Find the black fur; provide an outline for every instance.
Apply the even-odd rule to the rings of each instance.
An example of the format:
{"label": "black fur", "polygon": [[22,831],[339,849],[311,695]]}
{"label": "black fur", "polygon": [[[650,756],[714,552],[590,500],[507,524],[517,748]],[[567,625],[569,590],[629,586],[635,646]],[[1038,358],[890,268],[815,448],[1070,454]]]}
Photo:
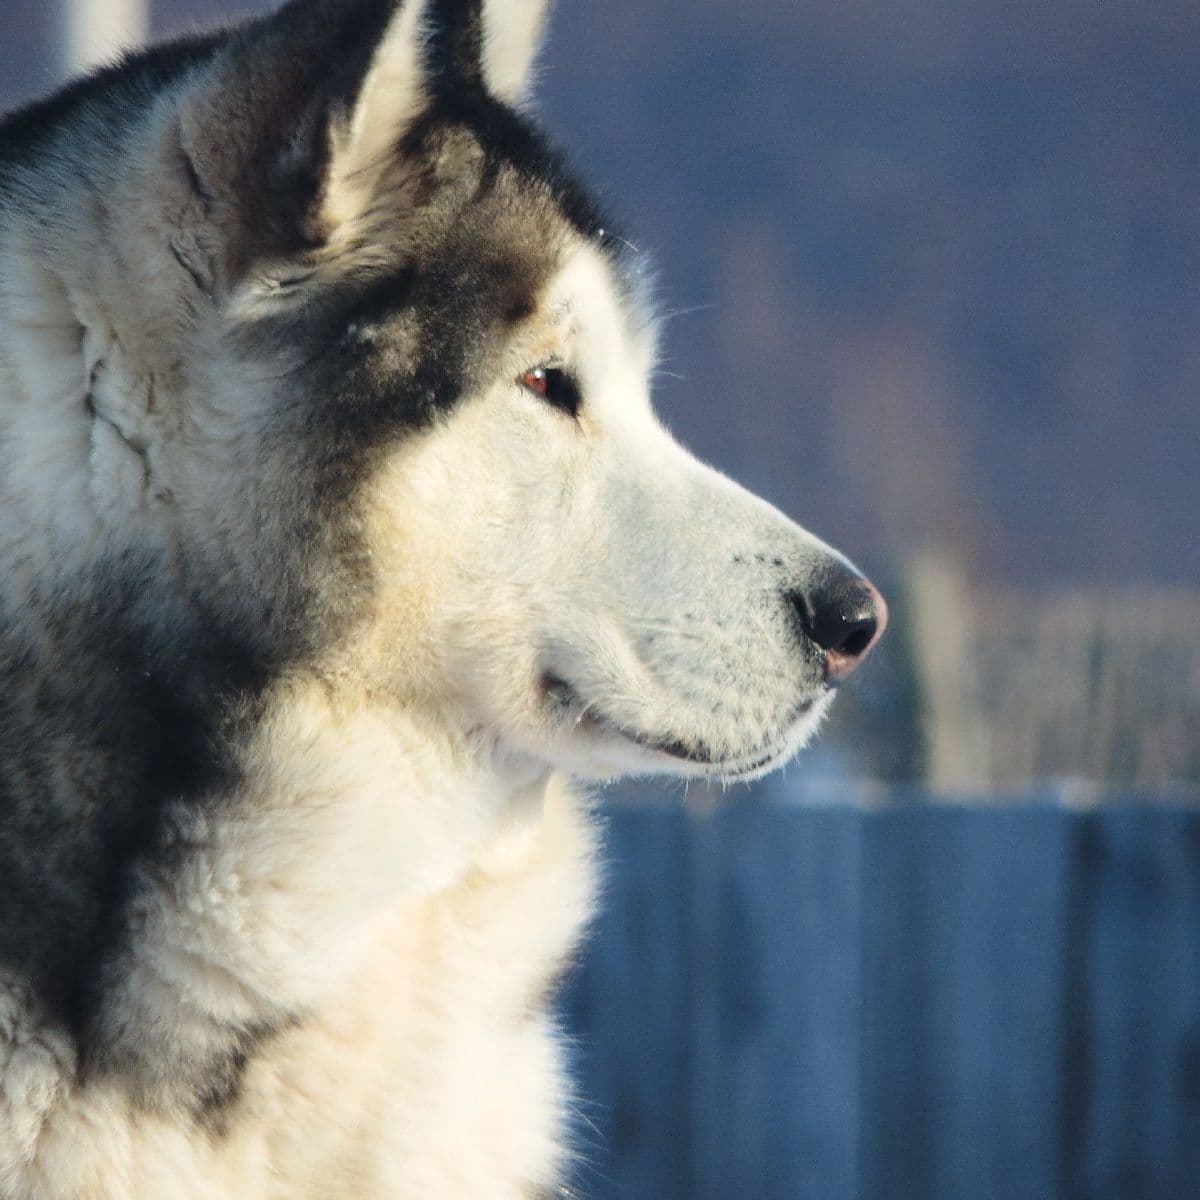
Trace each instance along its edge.
{"label": "black fur", "polygon": [[445,91],[461,88],[483,90],[482,50],[484,37],[481,0],[431,0],[429,16],[430,34],[427,55],[427,63],[435,87]]}
{"label": "black fur", "polygon": [[[259,653],[195,613],[191,620],[173,621],[170,636],[141,617],[151,579],[131,563],[114,564],[84,592],[56,596],[51,602],[32,596],[23,615],[9,612],[0,627],[0,758],[0,890],[5,918],[0,923],[0,965],[32,983],[46,1011],[74,1033],[82,1049],[95,1020],[104,965],[117,957],[123,935],[122,913],[136,864],[161,852],[160,818],[169,801],[195,802],[229,788],[237,779],[230,750],[240,724],[250,720],[269,673]],[[63,787],[62,771],[70,772],[70,786]]]}

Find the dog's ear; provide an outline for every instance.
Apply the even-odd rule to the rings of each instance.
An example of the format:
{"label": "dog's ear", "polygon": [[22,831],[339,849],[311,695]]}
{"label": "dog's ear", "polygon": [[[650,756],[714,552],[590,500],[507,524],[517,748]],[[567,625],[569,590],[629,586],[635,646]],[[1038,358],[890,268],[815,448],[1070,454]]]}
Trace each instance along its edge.
{"label": "dog's ear", "polygon": [[373,58],[346,118],[330,125],[331,147],[323,199],[323,214],[328,226],[346,225],[371,204],[381,174],[392,166],[397,145],[407,125],[425,107],[447,93],[467,97],[480,86],[490,96],[508,104],[519,104],[525,96],[548,10],[548,0],[402,0],[373,53]]}
{"label": "dog's ear", "polygon": [[451,97],[519,102],[524,96],[545,18],[547,0],[295,0],[276,14],[238,30],[210,68],[194,77],[179,100],[179,141],[184,176],[204,208],[208,236],[196,239],[209,247],[185,258],[217,258],[210,270],[192,269],[230,283],[243,275],[253,259],[285,258],[330,241],[371,209],[384,182],[394,193],[403,136],[426,111]]}
{"label": "dog's ear", "polygon": [[349,225],[369,205],[378,188],[380,177],[391,165],[404,132],[428,103],[427,41],[429,32],[428,0],[401,0],[374,48],[368,67],[352,101],[331,117],[327,132],[328,142],[321,202],[321,221],[327,230]]}
{"label": "dog's ear", "polygon": [[487,86],[496,97],[510,104],[521,103],[528,89],[533,65],[542,37],[549,5],[547,0],[483,0],[483,73]]}
{"label": "dog's ear", "polygon": [[203,210],[198,237],[218,279],[233,283],[255,259],[285,258],[324,243],[339,223],[351,219],[355,205],[367,205],[376,177],[394,161],[401,138],[429,104],[430,86],[427,47],[432,0],[295,0],[276,14],[238,29],[211,65],[192,78],[177,99],[177,129],[183,175]]}

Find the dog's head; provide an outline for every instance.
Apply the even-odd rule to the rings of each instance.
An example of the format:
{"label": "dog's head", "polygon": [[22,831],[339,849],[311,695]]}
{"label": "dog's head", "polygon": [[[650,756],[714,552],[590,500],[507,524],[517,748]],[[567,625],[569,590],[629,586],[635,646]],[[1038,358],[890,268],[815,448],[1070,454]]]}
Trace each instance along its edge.
{"label": "dog's head", "polygon": [[230,612],[263,631],[261,649],[435,718],[491,748],[590,775],[632,771],[739,777],[757,774],[791,756],[815,726],[832,692],[875,644],[886,619],[881,596],[835,551],[680,448],[653,416],[648,393],[655,334],[637,260],[522,112],[543,18],[544,0],[303,0],[204,48],[155,103],[141,135],[137,171],[111,181],[117,273],[98,263],[94,316],[79,312],[91,391],[91,495],[105,497],[99,539],[110,544],[135,528],[174,559],[179,587],[217,621]]}

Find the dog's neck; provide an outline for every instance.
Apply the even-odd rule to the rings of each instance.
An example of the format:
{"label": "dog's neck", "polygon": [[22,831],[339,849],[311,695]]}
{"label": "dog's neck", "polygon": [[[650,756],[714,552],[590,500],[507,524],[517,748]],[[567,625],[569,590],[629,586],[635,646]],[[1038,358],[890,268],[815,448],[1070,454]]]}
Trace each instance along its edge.
{"label": "dog's neck", "polygon": [[[247,781],[297,817],[312,811],[318,825],[329,819],[340,824],[338,809],[369,807],[375,815],[354,827],[375,830],[370,851],[399,856],[388,875],[399,891],[410,895],[454,883],[499,831],[539,818],[553,769],[544,761],[481,739],[438,711],[341,688],[332,697],[323,683],[305,681],[289,684],[269,703],[243,754]],[[395,838],[384,832],[397,824]]]}
{"label": "dog's neck", "polygon": [[[294,680],[273,692],[239,749],[227,796],[211,797],[200,807],[173,806],[164,813],[164,843],[171,847],[170,870],[151,861],[138,871],[131,903],[141,915],[137,945],[115,948],[109,960],[121,1001],[101,1014],[96,1040],[105,1064],[131,1074],[144,1101],[158,1108],[182,1102],[197,1086],[196,1067],[206,1061],[206,1044],[227,1025],[248,1029],[278,1028],[317,1008],[367,961],[383,930],[475,879],[507,875],[541,835],[552,797],[563,794],[546,768],[511,760],[502,770],[464,736],[404,707],[346,697],[313,680]],[[152,1010],[157,981],[193,977],[197,963],[232,985],[223,986],[211,1020],[192,1030],[164,1026],[162,1045],[146,1047],[144,1029],[163,1027],[162,1015]]]}

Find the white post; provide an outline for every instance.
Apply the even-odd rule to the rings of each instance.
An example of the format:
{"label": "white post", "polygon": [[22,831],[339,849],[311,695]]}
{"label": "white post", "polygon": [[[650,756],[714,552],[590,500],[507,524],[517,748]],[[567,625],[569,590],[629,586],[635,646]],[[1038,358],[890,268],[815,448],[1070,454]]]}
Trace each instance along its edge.
{"label": "white post", "polygon": [[60,65],[65,76],[69,76],[112,60],[122,51],[143,44],[147,37],[150,0],[63,0],[63,21]]}
{"label": "white post", "polygon": [[976,792],[994,783],[987,726],[981,716],[973,685],[975,681],[972,661],[973,617],[968,589],[954,560],[932,550],[917,553],[909,563],[907,585],[916,667],[924,702],[928,760],[926,766],[927,781],[935,790]]}

